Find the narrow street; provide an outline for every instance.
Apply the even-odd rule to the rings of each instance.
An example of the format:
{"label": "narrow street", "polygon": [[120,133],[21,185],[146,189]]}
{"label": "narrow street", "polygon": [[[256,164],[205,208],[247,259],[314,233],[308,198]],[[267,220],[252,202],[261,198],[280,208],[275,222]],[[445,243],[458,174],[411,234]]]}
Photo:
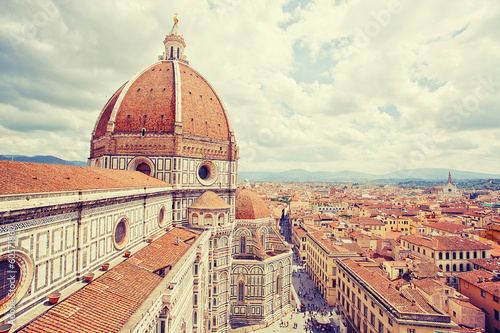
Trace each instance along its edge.
{"label": "narrow street", "polygon": [[[339,317],[335,312],[333,306],[329,307],[321,294],[317,291],[315,286],[303,266],[298,265],[296,256],[294,255],[292,283],[299,297],[300,301],[305,307],[304,313],[300,311],[300,302],[297,311],[286,315],[280,320],[277,321],[268,327],[255,331],[258,332],[301,332],[305,331],[310,332],[328,332],[317,327],[318,325],[313,325],[313,321],[323,322],[332,324],[332,328],[329,332],[338,332],[340,331],[334,328],[334,323],[339,323]],[[341,329],[340,333],[345,331]],[[296,328],[293,327],[296,323]]]}

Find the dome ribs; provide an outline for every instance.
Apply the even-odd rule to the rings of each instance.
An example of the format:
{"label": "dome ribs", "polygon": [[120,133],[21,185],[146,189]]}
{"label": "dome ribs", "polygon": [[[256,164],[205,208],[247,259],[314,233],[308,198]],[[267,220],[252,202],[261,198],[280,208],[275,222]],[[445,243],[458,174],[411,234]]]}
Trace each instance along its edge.
{"label": "dome ribs", "polygon": [[173,83],[173,71],[170,70],[172,63],[168,62],[156,63],[151,69],[147,70],[133,82],[121,104],[115,120],[115,132],[141,132],[144,127],[146,132],[173,132],[175,117],[175,97]]}
{"label": "dome ribs", "polygon": [[[141,71],[115,93],[105,106],[96,124],[91,144],[91,160],[107,155],[124,155],[169,156],[173,155],[218,160],[234,160],[238,158],[236,145],[230,122],[223,103],[212,86],[197,72],[188,65],[174,61],[159,61]],[[181,83],[176,88],[176,82]]]}
{"label": "dome ribs", "polygon": [[225,116],[223,107],[212,88],[201,76],[188,66],[184,65],[180,65],[180,69],[182,93],[182,113],[183,133],[220,139],[229,140],[229,126]]}

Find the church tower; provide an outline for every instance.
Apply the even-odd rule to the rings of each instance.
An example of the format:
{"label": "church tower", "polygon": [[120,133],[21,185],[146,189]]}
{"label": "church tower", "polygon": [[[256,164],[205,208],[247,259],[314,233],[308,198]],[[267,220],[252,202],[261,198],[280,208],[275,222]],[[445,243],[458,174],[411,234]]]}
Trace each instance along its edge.
{"label": "church tower", "polygon": [[451,172],[449,172],[448,177],[447,184],[443,186],[443,192],[440,194],[445,197],[449,197],[454,198],[462,196],[462,194],[460,190],[458,190],[456,185],[454,185],[451,176]]}

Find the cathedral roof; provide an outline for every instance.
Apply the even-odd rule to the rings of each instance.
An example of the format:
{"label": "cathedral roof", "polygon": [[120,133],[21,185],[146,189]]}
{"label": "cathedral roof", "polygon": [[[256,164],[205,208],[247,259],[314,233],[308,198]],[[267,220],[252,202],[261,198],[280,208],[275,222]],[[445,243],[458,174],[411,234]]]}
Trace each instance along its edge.
{"label": "cathedral roof", "polygon": [[183,134],[187,134],[218,139],[229,140],[232,130],[229,118],[222,101],[216,92],[204,77],[188,65],[180,62],[167,60],[157,62],[144,69],[116,91],[102,110],[93,132],[93,140],[103,136],[108,132],[113,133],[142,133],[142,128],[147,133],[172,133],[176,124],[181,125]]}
{"label": "cathedral roof", "polygon": [[[206,158],[206,147],[192,146],[197,142],[210,142],[219,145],[216,149],[221,159],[227,159],[228,151],[223,144],[234,143],[234,133],[224,103],[210,83],[198,72],[190,66],[184,54],[185,43],[178,27],[178,19],[174,18],[175,25],[164,40],[165,50],[158,61],[140,71],[116,91],[103,108],[96,122],[92,135],[91,158],[108,154],[123,155],[134,155],[135,150],[153,146],[157,155],[181,155],[199,158]],[[173,134],[182,136],[190,141],[180,145],[172,138]],[[112,137],[126,138],[126,141],[113,143]],[[103,144],[103,140],[110,143]]]}
{"label": "cathedral roof", "polygon": [[60,165],[5,161],[0,161],[0,195],[47,192],[101,189],[124,188],[159,186],[168,186],[168,184],[158,179],[153,178],[137,171],[124,171],[107,169]]}
{"label": "cathedral roof", "polygon": [[125,261],[120,263],[87,285],[34,320],[20,331],[25,333],[34,332],[119,332],[129,320],[133,320],[133,316],[148,299],[163,278],[154,272],[159,268],[173,267],[192,245],[192,240],[197,238],[198,234],[183,228],[175,228]]}
{"label": "cathedral roof", "polygon": [[211,209],[226,208],[230,208],[230,206],[222,199],[215,193],[211,191],[206,191],[193,202],[188,208]]}
{"label": "cathedral roof", "polygon": [[253,219],[268,218],[270,217],[270,213],[268,208],[260,196],[250,190],[244,188],[236,191],[235,218],[238,219]]}

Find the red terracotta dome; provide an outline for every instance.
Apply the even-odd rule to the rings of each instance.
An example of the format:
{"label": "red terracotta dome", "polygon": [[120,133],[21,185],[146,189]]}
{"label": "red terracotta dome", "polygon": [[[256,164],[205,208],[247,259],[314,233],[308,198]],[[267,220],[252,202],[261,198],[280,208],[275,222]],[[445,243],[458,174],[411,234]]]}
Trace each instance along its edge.
{"label": "red terracotta dome", "polygon": [[[231,129],[230,123],[221,100],[207,81],[197,72],[189,66],[179,63],[177,71],[173,61],[160,61],[146,68],[123,86],[112,96],[99,117],[93,135],[93,140],[105,135],[110,125],[113,133],[142,133],[143,128],[148,133],[173,133],[177,117],[181,124],[183,134],[189,134],[225,140],[229,140]],[[176,89],[175,82],[181,87]]]}
{"label": "red terracotta dome", "polygon": [[269,218],[270,214],[269,210],[267,206],[260,196],[250,190],[245,188],[241,189],[236,192],[235,215],[235,219],[254,219]]}
{"label": "red terracotta dome", "polygon": [[205,78],[190,66],[183,53],[185,45],[182,36],[178,33],[177,21],[165,41],[165,52],[159,57],[159,61],[149,66],[138,73],[115,92],[100,113],[92,134],[91,151],[91,159],[107,155],[181,156],[225,160],[235,160],[237,156],[237,149],[231,124],[223,102],[215,90]]}

